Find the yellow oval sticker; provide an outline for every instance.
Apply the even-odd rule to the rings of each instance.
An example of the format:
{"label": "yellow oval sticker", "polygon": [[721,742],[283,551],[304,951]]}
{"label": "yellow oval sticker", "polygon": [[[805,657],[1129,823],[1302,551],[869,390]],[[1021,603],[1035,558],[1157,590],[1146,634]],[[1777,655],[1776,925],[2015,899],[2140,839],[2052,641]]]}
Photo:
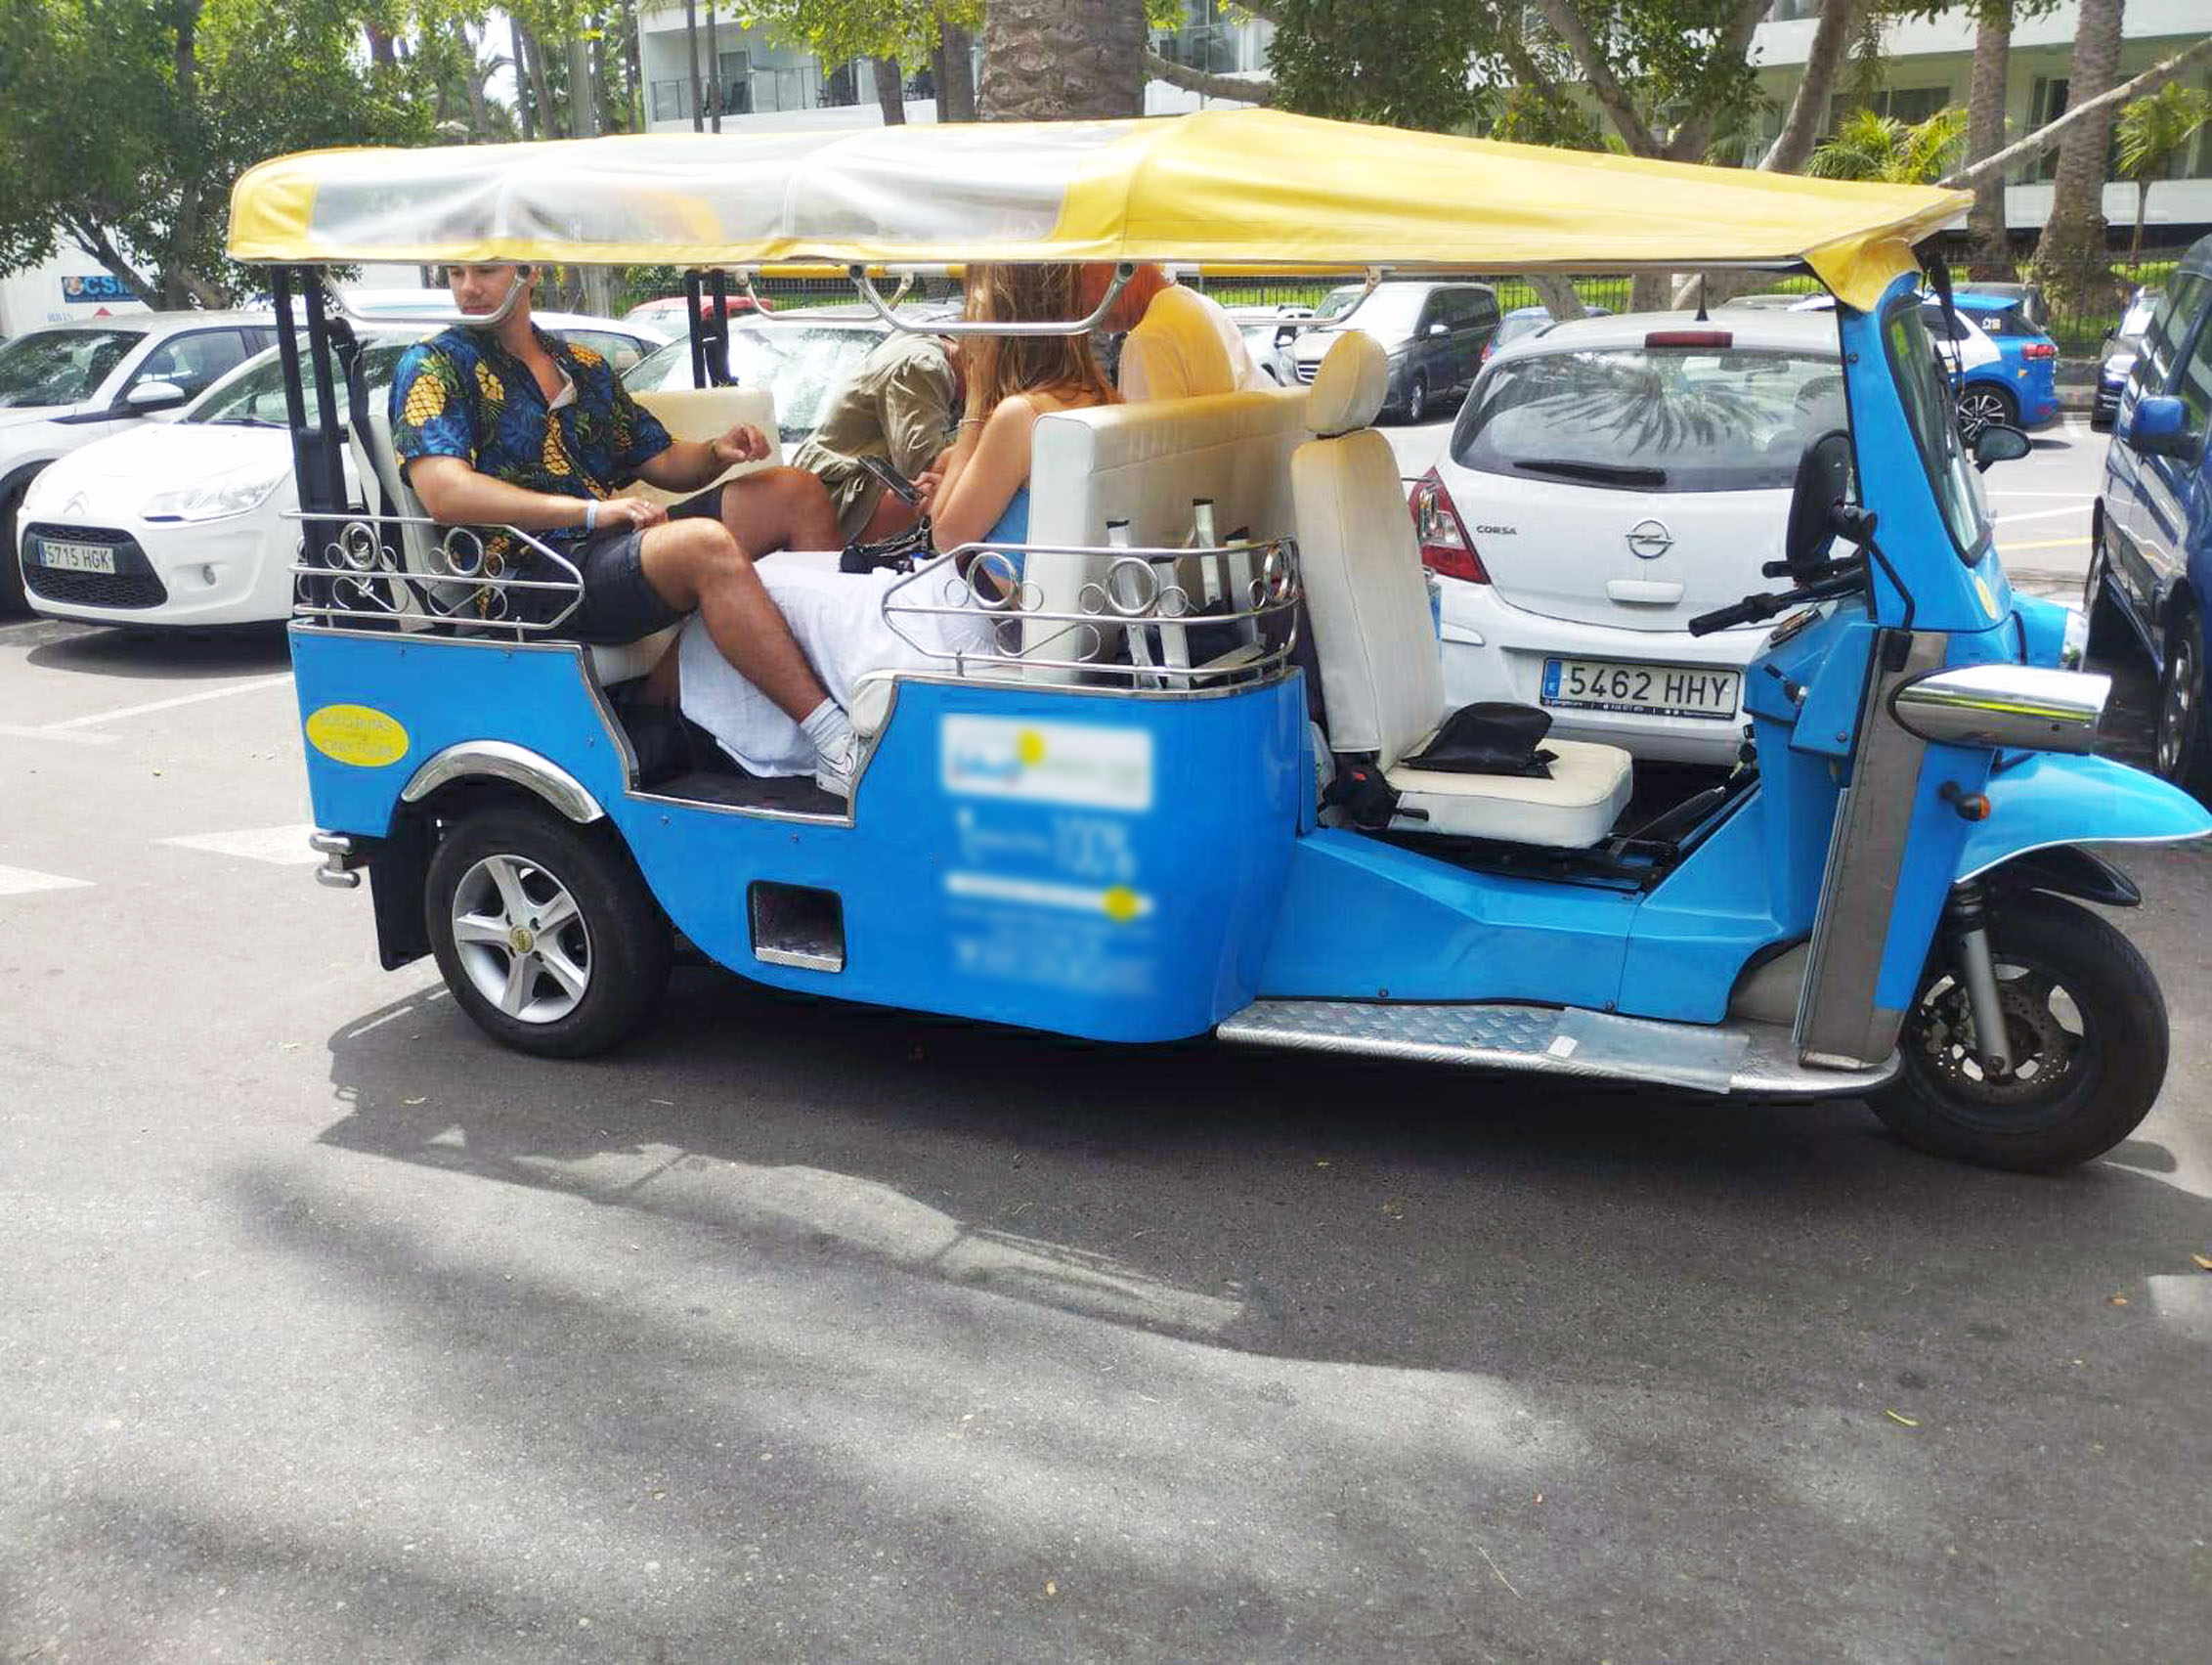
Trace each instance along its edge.
{"label": "yellow oval sticker", "polygon": [[1993,620],[2000,618],[2000,611],[1992,590],[1981,576],[1977,574],[1972,579],[1978,597],[1989,617]]}
{"label": "yellow oval sticker", "polygon": [[369,768],[386,767],[405,757],[412,741],[401,723],[384,713],[360,705],[338,704],[322,707],[309,716],[305,724],[306,738],[315,749],[339,763]]}

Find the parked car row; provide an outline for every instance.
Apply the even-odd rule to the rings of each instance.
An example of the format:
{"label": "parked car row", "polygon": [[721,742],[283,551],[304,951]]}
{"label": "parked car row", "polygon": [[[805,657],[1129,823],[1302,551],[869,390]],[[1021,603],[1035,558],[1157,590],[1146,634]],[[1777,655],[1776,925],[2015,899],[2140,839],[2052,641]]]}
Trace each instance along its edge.
{"label": "parked car row", "polygon": [[2208,665],[2212,665],[2212,237],[2193,244],[2140,322],[2130,313],[2139,343],[2116,397],[2113,429],[2093,520],[2092,552],[2084,595],[2093,651],[2140,647],[2158,674],[2155,761],[2158,772],[2212,803],[2212,709],[2208,709]]}

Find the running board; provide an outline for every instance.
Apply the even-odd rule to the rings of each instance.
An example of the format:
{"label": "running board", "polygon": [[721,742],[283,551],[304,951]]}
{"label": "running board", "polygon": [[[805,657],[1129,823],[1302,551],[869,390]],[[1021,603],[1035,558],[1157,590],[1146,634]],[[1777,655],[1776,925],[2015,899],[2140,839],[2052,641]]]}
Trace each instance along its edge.
{"label": "running board", "polygon": [[1883,1086],[1897,1071],[1895,1054],[1880,1069],[1828,1070],[1801,1065],[1789,1027],[1738,1021],[1713,1027],[1629,1018],[1582,1009],[1495,1004],[1397,1004],[1319,1000],[1260,999],[1218,1026],[1217,1038],[1229,1043],[1547,1074],[1568,1078],[1630,1081],[1718,1094],[1787,1097],[1858,1096]]}

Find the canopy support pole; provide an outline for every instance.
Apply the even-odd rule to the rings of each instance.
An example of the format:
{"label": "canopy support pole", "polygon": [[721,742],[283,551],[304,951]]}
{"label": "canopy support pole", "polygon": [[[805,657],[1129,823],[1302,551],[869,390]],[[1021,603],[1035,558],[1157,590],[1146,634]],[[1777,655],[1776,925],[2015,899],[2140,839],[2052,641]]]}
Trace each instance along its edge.
{"label": "canopy support pole", "polygon": [[1087,334],[1101,326],[1135,273],[1135,264],[1125,261],[1117,264],[1114,277],[1098,305],[1088,317],[1073,321],[1003,322],[964,321],[914,322],[899,318],[882,296],[864,265],[855,263],[847,268],[847,276],[861,298],[889,329],[901,333],[945,336],[985,336],[1051,337]]}

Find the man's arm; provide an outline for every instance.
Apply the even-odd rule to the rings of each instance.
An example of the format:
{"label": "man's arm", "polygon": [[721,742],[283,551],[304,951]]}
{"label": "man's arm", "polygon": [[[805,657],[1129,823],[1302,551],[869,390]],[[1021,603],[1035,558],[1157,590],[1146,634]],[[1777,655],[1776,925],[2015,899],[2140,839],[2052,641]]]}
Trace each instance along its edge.
{"label": "man's arm", "polygon": [[535,492],[482,473],[461,459],[446,456],[422,456],[407,463],[407,480],[434,520],[453,525],[508,525],[527,531],[583,529],[589,517],[598,528],[653,526],[666,518],[666,511],[658,505],[637,498],[617,498],[593,503],[579,498]]}
{"label": "man's arm", "polygon": [[911,480],[928,470],[946,448],[956,428],[953,409],[954,383],[949,363],[939,356],[932,362],[909,358],[894,371],[879,396],[880,420],[890,463]]}
{"label": "man's arm", "polygon": [[714,441],[673,441],[653,456],[637,462],[637,477],[662,490],[680,495],[697,491],[712,483],[731,466],[761,460],[769,454],[769,445],[759,428],[740,423]]}

